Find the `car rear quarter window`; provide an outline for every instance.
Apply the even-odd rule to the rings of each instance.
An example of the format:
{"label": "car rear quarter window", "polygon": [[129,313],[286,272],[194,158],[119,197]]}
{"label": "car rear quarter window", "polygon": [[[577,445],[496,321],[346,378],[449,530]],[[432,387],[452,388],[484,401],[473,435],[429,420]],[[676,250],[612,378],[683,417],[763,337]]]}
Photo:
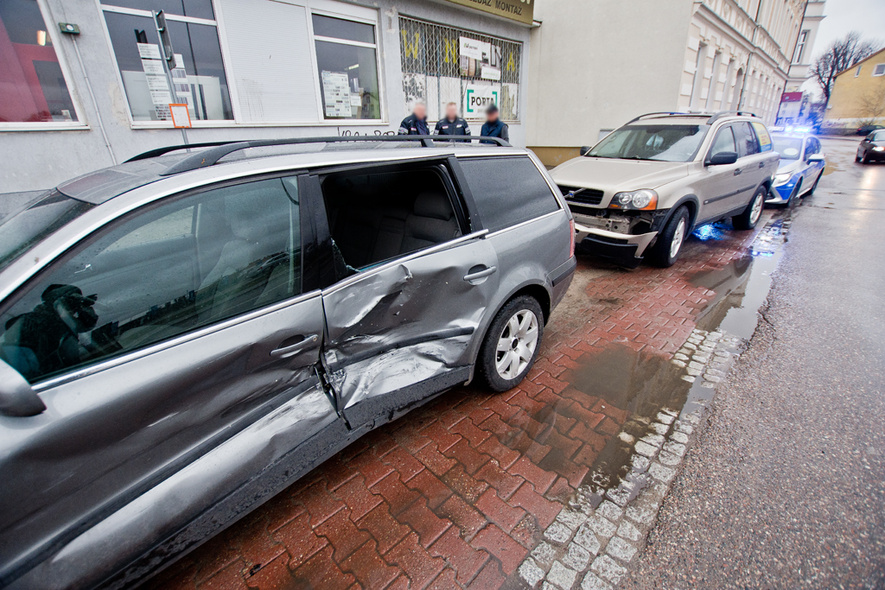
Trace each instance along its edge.
{"label": "car rear quarter window", "polygon": [[483,225],[491,232],[497,231],[555,211],[559,208],[559,204],[544,177],[528,156],[514,156],[512,157],[478,157],[462,158],[460,162]]}

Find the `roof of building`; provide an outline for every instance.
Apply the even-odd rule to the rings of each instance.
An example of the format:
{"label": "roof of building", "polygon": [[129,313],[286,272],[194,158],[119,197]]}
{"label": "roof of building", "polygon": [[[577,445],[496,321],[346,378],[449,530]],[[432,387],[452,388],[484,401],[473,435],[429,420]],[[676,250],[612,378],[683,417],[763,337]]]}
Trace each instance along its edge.
{"label": "roof of building", "polygon": [[845,69],[836,74],[836,78],[848,72],[853,70],[864,63],[877,57],[885,53],[885,46],[883,48],[860,61]]}

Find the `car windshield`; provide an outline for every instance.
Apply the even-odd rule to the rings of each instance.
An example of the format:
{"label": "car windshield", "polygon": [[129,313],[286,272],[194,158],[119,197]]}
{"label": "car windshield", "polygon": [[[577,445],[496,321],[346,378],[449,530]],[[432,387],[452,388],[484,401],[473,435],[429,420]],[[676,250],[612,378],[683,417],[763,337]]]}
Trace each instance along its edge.
{"label": "car windshield", "polygon": [[879,130],[881,131],[876,131],[871,134],[871,140],[874,141],[885,141],[885,130]]}
{"label": "car windshield", "polygon": [[773,151],[778,153],[782,160],[798,160],[802,151],[802,138],[778,137],[776,136],[772,138],[773,144]]}
{"label": "car windshield", "polygon": [[629,125],[614,131],[586,154],[591,157],[664,161],[671,162],[687,162],[693,158],[709,128],[707,125],[648,125]]}
{"label": "car windshield", "polygon": [[17,214],[10,215],[0,222],[0,270],[4,269],[20,256],[29,248],[72,220],[78,217],[94,206],[74,199],[53,190]]}

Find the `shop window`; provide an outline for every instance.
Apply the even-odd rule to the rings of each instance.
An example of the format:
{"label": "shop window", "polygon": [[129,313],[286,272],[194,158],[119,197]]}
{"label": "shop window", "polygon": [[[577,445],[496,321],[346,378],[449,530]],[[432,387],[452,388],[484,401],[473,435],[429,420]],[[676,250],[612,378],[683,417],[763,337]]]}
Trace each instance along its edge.
{"label": "shop window", "polygon": [[0,5],[0,123],[76,122],[78,118],[53,43],[54,32],[43,18],[36,0],[1,0]]}
{"label": "shop window", "polygon": [[375,27],[371,24],[316,14],[312,14],[312,21],[324,119],[381,119],[376,50]]}
{"label": "shop window", "polygon": [[[168,105],[172,103],[187,104],[192,120],[233,120],[230,97],[211,0],[124,0],[117,3],[124,6],[103,6],[104,15],[133,120],[137,122],[152,121],[172,121]],[[166,31],[161,34],[154,14],[162,10],[166,21]]]}
{"label": "shop window", "polygon": [[403,75],[403,87],[407,105],[423,100],[428,106],[428,117],[432,122],[443,116],[445,104],[452,102],[460,105],[461,116],[469,120],[481,120],[489,103],[498,104],[502,120],[514,122],[519,120],[519,90],[522,44],[473,32],[400,16],[400,47]]}

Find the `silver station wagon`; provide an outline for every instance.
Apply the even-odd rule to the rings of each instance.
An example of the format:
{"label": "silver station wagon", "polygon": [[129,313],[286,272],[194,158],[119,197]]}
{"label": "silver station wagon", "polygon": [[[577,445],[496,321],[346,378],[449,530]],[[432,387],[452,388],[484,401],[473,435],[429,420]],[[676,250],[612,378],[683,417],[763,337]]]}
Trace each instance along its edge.
{"label": "silver station wagon", "polygon": [[357,438],[452,387],[477,378],[495,391],[510,389],[524,378],[538,354],[544,325],[570,283],[575,267],[572,218],[554,183],[531,153],[504,145],[461,146],[419,137],[362,140],[333,138],[205,144],[188,153],[180,146],[150,151],[119,166],[82,176],[41,195],[4,195],[7,210],[17,199],[21,206],[0,221],[0,541],[0,585],[16,588],[127,587],[149,576],[256,507]]}

